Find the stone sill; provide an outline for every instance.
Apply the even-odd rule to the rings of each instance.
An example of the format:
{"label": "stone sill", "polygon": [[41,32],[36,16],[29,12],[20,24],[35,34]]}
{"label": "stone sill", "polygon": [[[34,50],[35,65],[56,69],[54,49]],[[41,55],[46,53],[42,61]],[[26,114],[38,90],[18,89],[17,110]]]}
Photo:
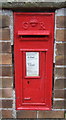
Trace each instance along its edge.
{"label": "stone sill", "polygon": [[[38,10],[37,11],[42,9],[44,10],[44,9],[49,9],[50,8],[51,9],[65,8],[66,7],[66,1],[63,0],[65,2],[1,2],[2,4],[0,4],[0,8],[3,8],[3,9],[12,9],[13,10],[25,9],[26,7],[27,9],[38,8]],[[59,0],[62,1],[62,0]],[[12,1],[12,0],[11,0]],[[13,1],[14,1],[14,0]],[[36,10],[36,9],[35,10]]]}

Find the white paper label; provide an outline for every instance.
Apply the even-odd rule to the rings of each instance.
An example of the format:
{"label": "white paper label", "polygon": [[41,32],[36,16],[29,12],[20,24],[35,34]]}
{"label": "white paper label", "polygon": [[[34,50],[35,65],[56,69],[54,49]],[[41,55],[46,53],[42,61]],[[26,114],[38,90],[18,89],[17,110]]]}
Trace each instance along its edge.
{"label": "white paper label", "polygon": [[39,52],[26,52],[26,76],[39,76]]}

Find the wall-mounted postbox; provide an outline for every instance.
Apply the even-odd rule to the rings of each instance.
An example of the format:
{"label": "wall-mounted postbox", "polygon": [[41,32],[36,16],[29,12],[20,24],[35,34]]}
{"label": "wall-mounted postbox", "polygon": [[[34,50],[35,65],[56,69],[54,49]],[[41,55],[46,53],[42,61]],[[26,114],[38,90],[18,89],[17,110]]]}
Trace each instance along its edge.
{"label": "wall-mounted postbox", "polygon": [[19,110],[50,110],[52,105],[52,79],[53,61],[53,48],[54,30],[54,13],[27,13],[15,12],[14,15],[14,50],[15,74],[15,80],[16,98],[16,109]]}

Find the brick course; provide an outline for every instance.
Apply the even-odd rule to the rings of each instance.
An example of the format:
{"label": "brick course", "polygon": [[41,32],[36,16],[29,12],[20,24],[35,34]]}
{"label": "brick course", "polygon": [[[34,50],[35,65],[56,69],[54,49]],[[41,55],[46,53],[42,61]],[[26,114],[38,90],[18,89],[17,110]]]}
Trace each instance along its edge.
{"label": "brick course", "polygon": [[9,27],[10,23],[10,17],[7,15],[0,15],[0,21],[3,21],[1,22],[3,23],[0,22],[0,27],[5,28],[5,27]]}
{"label": "brick course", "polygon": [[1,59],[3,60],[0,59],[0,64],[12,64],[12,54],[7,54],[9,53],[6,54],[0,53],[0,58],[3,58]]}
{"label": "brick course", "polygon": [[2,119],[2,110],[0,110],[0,119]]}
{"label": "brick course", "polygon": [[5,78],[0,78],[0,83],[1,81],[0,88],[12,88],[13,84],[13,78],[7,77]]}
{"label": "brick course", "polygon": [[57,101],[53,101],[53,108],[56,109],[64,109],[64,100],[57,100],[59,101],[55,100]]}
{"label": "brick course", "polygon": [[17,118],[37,118],[36,114],[38,113],[36,111],[28,110],[30,111],[26,110],[21,110],[23,111],[17,111]]}
{"label": "brick course", "polygon": [[66,73],[66,68],[62,67],[64,68],[60,67],[57,67],[59,68],[55,68],[55,77],[58,77],[56,78],[60,77],[63,78],[61,77],[66,77],[66,74],[63,73]]}
{"label": "brick course", "polygon": [[57,89],[63,89],[64,87],[64,81],[66,81],[66,80],[59,78],[61,79],[57,79],[53,82],[56,82],[54,84],[54,88]]}
{"label": "brick course", "polygon": [[64,118],[64,111],[39,111],[38,114],[38,118]]}
{"label": "brick course", "polygon": [[56,65],[66,65],[66,55],[64,56],[65,55],[60,55],[55,57],[56,63]]}
{"label": "brick course", "polygon": [[5,66],[0,66],[0,71],[2,70],[2,73],[0,72],[0,76],[12,76],[12,66],[11,66],[3,65]]}
{"label": "brick course", "polygon": [[11,43],[9,42],[0,42],[0,53],[11,53]]}
{"label": "brick course", "polygon": [[64,90],[54,90],[54,98],[64,98]]}
{"label": "brick course", "polygon": [[8,28],[0,28],[0,40],[10,40],[10,29]]}
{"label": "brick course", "polygon": [[2,100],[0,100],[0,108],[2,108]]}
{"label": "brick course", "polygon": [[66,41],[66,30],[56,30],[56,41]]}
{"label": "brick course", "polygon": [[56,22],[57,28],[66,28],[66,21],[65,23],[66,19],[66,16],[57,16],[56,18]]}
{"label": "brick course", "polygon": [[[64,51],[66,50],[66,42],[65,44],[63,43],[57,43],[56,46],[56,55],[64,55]],[[66,53],[65,52],[65,54],[66,54]]]}
{"label": "brick course", "polygon": [[2,100],[2,108],[12,108],[13,100]]}
{"label": "brick course", "polygon": [[12,111],[13,110],[2,110],[2,117],[5,118],[10,118],[8,119],[13,118]]}
{"label": "brick course", "polygon": [[14,91],[10,88],[6,88],[8,89],[5,88],[4,89],[0,89],[1,92],[2,90],[2,98],[9,98],[13,97],[12,92]]}

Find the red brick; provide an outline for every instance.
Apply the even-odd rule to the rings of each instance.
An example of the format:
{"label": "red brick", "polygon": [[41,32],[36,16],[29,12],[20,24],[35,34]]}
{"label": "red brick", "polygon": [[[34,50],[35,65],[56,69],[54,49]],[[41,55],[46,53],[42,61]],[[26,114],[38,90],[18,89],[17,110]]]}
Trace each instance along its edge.
{"label": "red brick", "polygon": [[0,78],[0,88],[2,88],[2,78]]}
{"label": "red brick", "polygon": [[56,46],[56,54],[57,56],[62,55],[66,55],[65,50],[66,52],[66,43],[57,43]]}
{"label": "red brick", "polygon": [[66,56],[62,55],[58,56],[55,57],[56,65],[66,65]]}
{"label": "red brick", "polygon": [[66,109],[66,100],[64,100],[64,109]]}
{"label": "red brick", "polygon": [[8,28],[2,28],[4,29],[0,29],[0,40],[10,40],[10,29]]}
{"label": "red brick", "polygon": [[0,15],[0,28],[2,28],[2,15]]}
{"label": "red brick", "polygon": [[[6,66],[0,66],[0,76],[12,76],[12,66],[8,66],[4,65]],[[1,71],[2,71],[2,72],[1,73]]]}
{"label": "red brick", "polygon": [[1,92],[2,90],[2,98],[10,98],[14,96],[12,96],[13,92],[13,89],[8,88],[6,89],[7,88],[1,90],[0,88]]}
{"label": "red brick", "polygon": [[64,101],[65,100],[59,100],[57,101],[53,101],[53,108],[56,109],[64,109],[64,104],[65,106]]}
{"label": "red brick", "polygon": [[0,87],[1,88],[12,88],[13,80],[13,78],[5,77],[7,78],[0,78],[0,84],[1,82]]}
{"label": "red brick", "polygon": [[56,19],[56,26],[59,28],[66,28],[66,16],[57,16]]}
{"label": "red brick", "polygon": [[64,111],[39,111],[38,114],[38,118],[64,118]]}
{"label": "red brick", "polygon": [[61,90],[54,90],[54,98],[64,98],[64,90],[63,89]]}
{"label": "red brick", "polygon": [[0,42],[0,53],[11,53],[11,43],[9,42]]}
{"label": "red brick", "polygon": [[64,88],[66,88],[66,79],[64,79]]}
{"label": "red brick", "polygon": [[2,100],[0,100],[0,108],[2,108]]}
{"label": "red brick", "polygon": [[12,108],[13,100],[2,100],[2,108]]}
{"label": "red brick", "polygon": [[0,110],[0,119],[2,119],[2,110]]}
{"label": "red brick", "polygon": [[54,83],[54,88],[57,89],[63,89],[64,87],[64,79],[56,79]]}
{"label": "red brick", "polygon": [[24,110],[20,111],[17,111],[17,118],[36,118],[37,116],[37,112],[36,111],[28,110]]}
{"label": "red brick", "polygon": [[0,64],[12,64],[12,55],[11,54],[7,54],[3,53],[5,54],[0,53],[0,58],[3,58],[1,59],[0,60]]}
{"label": "red brick", "polygon": [[64,90],[64,99],[66,99],[66,90]]}
{"label": "red brick", "polygon": [[56,30],[56,41],[66,41],[66,30]]}
{"label": "red brick", "polygon": [[2,89],[0,89],[0,98],[2,98]]}
{"label": "red brick", "polygon": [[55,77],[61,77],[61,78],[66,76],[66,68],[55,68],[55,72],[53,73],[55,73]]}
{"label": "red brick", "polygon": [[2,118],[13,118],[12,111],[13,110],[2,110]]}
{"label": "red brick", "polygon": [[0,21],[0,27],[5,28],[5,27],[9,27],[10,23],[10,17],[7,15],[0,15],[0,19],[1,23]]}

